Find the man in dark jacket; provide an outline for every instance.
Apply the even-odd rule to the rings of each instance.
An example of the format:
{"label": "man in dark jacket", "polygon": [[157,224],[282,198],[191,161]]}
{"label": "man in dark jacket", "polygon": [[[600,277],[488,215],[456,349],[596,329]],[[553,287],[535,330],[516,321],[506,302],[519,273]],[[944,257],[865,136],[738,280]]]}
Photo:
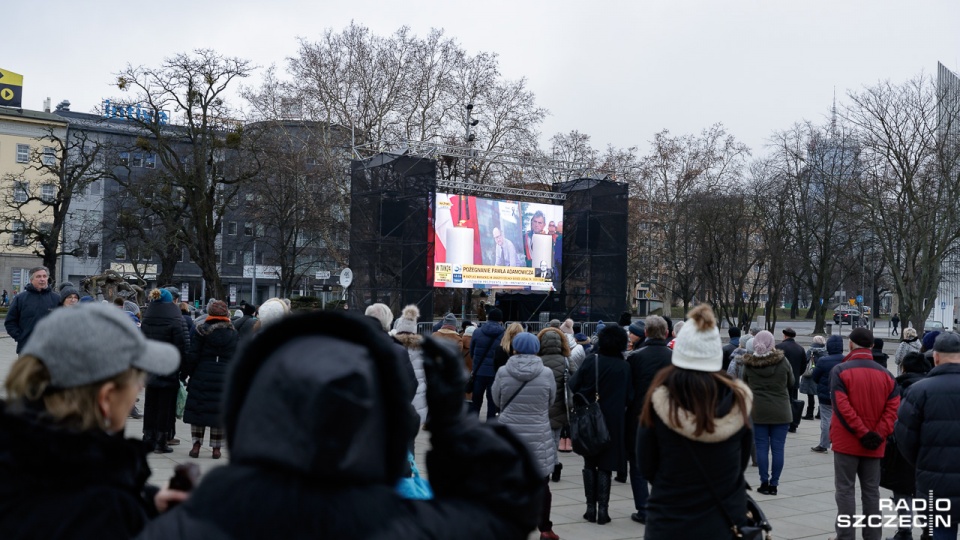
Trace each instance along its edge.
{"label": "man in dark jacket", "polygon": [[958,525],[960,521],[960,426],[957,422],[957,412],[960,408],[960,343],[960,335],[948,331],[938,336],[933,345],[934,368],[928,373],[926,378],[912,385],[905,397],[895,427],[897,446],[907,461],[916,465],[916,497],[943,499],[949,498],[951,502],[949,517],[937,512],[934,517],[950,520],[950,527],[934,527],[934,537],[956,538]]}
{"label": "man in dark jacket", "polygon": [[473,360],[472,375],[474,382],[470,412],[475,415],[479,415],[485,393],[487,398],[487,413],[486,418],[489,420],[495,417],[499,412],[493,401],[490,392],[496,373],[495,360],[498,345],[505,331],[502,325],[502,311],[496,307],[487,311],[487,322],[483,323],[473,334],[470,346],[470,353]]}
{"label": "man in dark jacket", "polygon": [[48,269],[42,265],[29,270],[30,283],[25,286],[24,290],[13,298],[5,319],[5,328],[7,332],[17,343],[16,353],[20,353],[38,321],[59,305],[60,301],[60,295],[51,291],[48,285],[49,275]]}
{"label": "man in dark jacket", "polygon": [[463,369],[461,356],[428,338],[423,345],[431,446],[426,461],[434,498],[429,501],[403,499],[395,489],[406,467],[408,440],[420,421],[407,398],[409,392],[392,341],[368,319],[343,311],[320,311],[290,316],[258,333],[236,360],[228,383],[224,419],[231,456],[230,463],[209,472],[188,500],[149,525],[140,538],[231,539],[275,538],[358,539],[430,538],[525,539],[537,524],[543,480],[523,444],[504,426],[485,426],[463,413]]}
{"label": "man in dark jacket", "polygon": [[[805,370],[807,360],[805,351],[803,347],[795,342],[796,333],[793,329],[788,327],[782,330],[783,340],[775,347],[783,352],[791,367],[794,375],[794,384],[789,389],[791,400],[791,407],[793,406],[792,402],[798,399],[798,390],[800,378]],[[796,432],[799,420],[796,420],[797,423],[791,422],[789,432]]]}
{"label": "man in dark jacket", "polygon": [[[876,519],[869,516],[880,516],[879,497],[880,461],[884,454],[886,439],[893,431],[900,399],[896,384],[889,372],[874,361],[871,351],[874,337],[870,330],[861,327],[851,330],[849,337],[850,352],[842,363],[831,371],[831,398],[834,416],[830,431],[834,451],[835,495],[838,510],[837,531],[839,540],[854,540],[856,530],[853,526],[853,516],[857,515],[855,495],[856,481],[860,481],[862,504],[861,514],[871,521]],[[871,527],[869,521],[863,532],[864,538],[880,538],[881,527]]]}
{"label": "man in dark jacket", "polygon": [[728,334],[730,339],[728,344],[723,346],[722,350],[723,352],[722,367],[722,371],[726,372],[729,366],[731,355],[731,353],[739,347],[741,333],[741,329],[738,327],[732,327],[728,329]]}
{"label": "man in dark jacket", "polygon": [[830,428],[833,410],[830,389],[830,374],[833,368],[841,363],[843,359],[843,338],[837,335],[830,335],[826,342],[826,355],[818,359],[811,377],[817,385],[817,395],[820,406],[820,443],[816,446],[811,448],[812,452],[827,453],[830,447]]}
{"label": "man in dark jacket", "polygon": [[646,523],[646,504],[649,493],[647,483],[636,460],[636,447],[638,420],[643,407],[646,395],[656,374],[662,369],[671,364],[672,351],[667,345],[667,323],[661,316],[648,316],[645,321],[646,340],[643,347],[629,355],[626,360],[630,368],[633,391],[633,398],[628,405],[625,428],[625,442],[627,446],[627,455],[630,465],[630,482],[633,493],[636,512],[630,518],[639,523]]}
{"label": "man in dark jacket", "polygon": [[233,321],[232,323],[237,332],[241,341],[248,339],[249,337],[253,335],[253,329],[257,320],[255,316],[257,307],[244,301],[242,301],[240,305],[242,316]]}

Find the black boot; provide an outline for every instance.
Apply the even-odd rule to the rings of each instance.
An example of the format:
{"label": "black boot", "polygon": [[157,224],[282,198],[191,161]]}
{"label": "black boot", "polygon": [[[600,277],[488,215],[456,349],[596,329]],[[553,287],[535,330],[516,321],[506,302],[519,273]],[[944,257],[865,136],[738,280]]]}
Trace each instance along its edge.
{"label": "black boot", "polygon": [[589,522],[597,522],[597,469],[583,469],[584,490],[587,507],[586,512],[582,517]]}
{"label": "black boot", "polygon": [[597,478],[597,524],[604,524],[609,523],[611,519],[608,514],[608,507],[610,498],[611,482],[612,472],[599,470]]}
{"label": "black boot", "polygon": [[559,482],[561,475],[561,471],[563,467],[562,463],[558,462],[555,465],[551,478],[552,482]]}

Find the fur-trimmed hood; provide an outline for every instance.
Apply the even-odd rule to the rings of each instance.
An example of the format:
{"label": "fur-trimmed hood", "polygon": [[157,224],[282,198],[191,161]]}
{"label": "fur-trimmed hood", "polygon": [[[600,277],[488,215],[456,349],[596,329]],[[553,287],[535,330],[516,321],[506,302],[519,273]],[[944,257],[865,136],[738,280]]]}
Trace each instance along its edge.
{"label": "fur-trimmed hood", "polygon": [[227,329],[236,333],[236,329],[231,321],[224,321],[218,320],[216,321],[206,322],[196,327],[197,333],[206,336],[219,329]]}
{"label": "fur-trimmed hood", "polygon": [[758,356],[754,353],[748,353],[743,356],[743,364],[759,371],[763,375],[766,371],[762,368],[769,368],[770,374],[777,365],[783,361],[785,357],[783,351],[779,349],[773,349],[769,354],[762,356]]}
{"label": "fur-trimmed hood", "polygon": [[[706,443],[718,443],[726,440],[738,432],[745,426],[742,413],[736,405],[732,390],[722,386],[720,399],[717,406],[715,417],[715,430],[711,433],[705,432],[695,437],[696,423],[691,413],[683,408],[678,409],[679,425],[674,425],[670,419],[670,394],[666,387],[661,386],[654,390],[651,399],[654,411],[667,427],[676,433],[690,440]],[[747,417],[751,413],[753,397],[752,393],[748,386],[740,380],[734,380],[735,386],[746,396],[747,406]]]}
{"label": "fur-trimmed hood", "polygon": [[423,339],[422,335],[410,333],[400,333],[393,335],[393,338],[406,348],[409,349],[420,349],[422,344]]}

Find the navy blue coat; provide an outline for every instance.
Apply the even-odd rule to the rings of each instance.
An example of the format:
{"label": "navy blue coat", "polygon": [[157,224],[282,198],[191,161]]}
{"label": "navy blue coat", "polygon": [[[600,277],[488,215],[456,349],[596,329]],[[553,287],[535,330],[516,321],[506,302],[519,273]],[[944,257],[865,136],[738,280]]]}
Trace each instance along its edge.
{"label": "navy blue coat", "polygon": [[38,321],[60,305],[60,296],[49,288],[39,291],[28,283],[22,292],[13,297],[5,319],[5,328],[8,334],[17,343],[16,352],[19,353],[22,349]]}
{"label": "navy blue coat", "polygon": [[827,354],[818,359],[811,377],[817,384],[817,394],[819,403],[827,405],[832,405],[832,396],[830,390],[830,373],[833,368],[842,362],[844,357],[843,350],[843,339],[839,336],[832,335],[827,339],[826,348]]}
{"label": "navy blue coat", "polygon": [[494,377],[496,373],[494,360],[500,340],[501,340],[505,331],[504,327],[500,324],[496,322],[485,322],[479,329],[475,331],[472,337],[470,347],[470,352],[473,359],[473,374],[481,376]]}
{"label": "navy blue coat", "polygon": [[960,425],[957,421],[957,412],[960,408],[960,364],[951,364],[938,365],[928,373],[926,378],[913,384],[902,400],[894,430],[898,448],[907,461],[916,465],[916,488],[918,497],[926,497],[928,492],[932,490],[936,498],[952,498],[953,505],[960,504]]}

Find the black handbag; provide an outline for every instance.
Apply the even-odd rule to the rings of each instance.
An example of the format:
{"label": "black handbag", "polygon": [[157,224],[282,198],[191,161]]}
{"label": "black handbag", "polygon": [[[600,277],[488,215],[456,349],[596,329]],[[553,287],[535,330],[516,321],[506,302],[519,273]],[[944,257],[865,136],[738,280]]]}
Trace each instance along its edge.
{"label": "black handbag", "polygon": [[569,411],[570,433],[573,451],[581,456],[588,457],[596,456],[611,446],[611,438],[599,402],[599,357],[596,357],[595,363],[597,376],[594,402],[588,402],[587,398],[580,393],[576,393],[573,397],[574,407]]}
{"label": "black handbag", "polygon": [[794,399],[791,398],[791,405],[793,422],[792,425],[799,425],[802,417],[802,414],[805,404],[804,400]]}

